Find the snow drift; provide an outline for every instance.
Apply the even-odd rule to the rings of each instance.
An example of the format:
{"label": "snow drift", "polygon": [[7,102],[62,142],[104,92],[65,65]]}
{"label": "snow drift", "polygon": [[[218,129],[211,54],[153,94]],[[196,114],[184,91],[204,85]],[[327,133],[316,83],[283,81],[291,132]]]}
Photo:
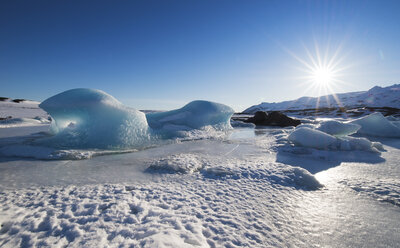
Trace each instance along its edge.
{"label": "snow drift", "polygon": [[229,123],[230,118],[234,111],[226,105],[205,101],[193,101],[180,109],[158,113],[145,114],[133,108],[125,106],[112,96],[100,90],[79,88],[66,91],[49,98],[39,105],[43,109],[52,117],[51,132],[55,136],[37,142],[44,144],[58,147],[89,148],[130,148],[143,147],[152,144],[161,137],[173,138],[177,131],[187,131],[195,129],[200,129],[206,126],[212,126],[221,130],[225,130],[231,127]]}

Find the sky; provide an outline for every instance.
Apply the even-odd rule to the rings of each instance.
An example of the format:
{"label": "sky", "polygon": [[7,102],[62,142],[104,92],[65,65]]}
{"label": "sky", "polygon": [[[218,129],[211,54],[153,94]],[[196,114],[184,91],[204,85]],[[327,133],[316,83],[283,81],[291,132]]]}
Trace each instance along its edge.
{"label": "sky", "polygon": [[[0,2],[0,96],[30,99],[40,101],[66,90],[74,88],[93,88],[102,90],[112,95],[125,104],[138,109],[167,110],[180,107],[193,100],[209,100],[226,104],[238,111],[262,102],[276,102],[295,99],[304,96],[316,96],[331,92],[336,93],[367,90],[375,85],[388,86],[400,82],[400,1],[381,0],[377,1],[269,1],[224,1],[165,0],[157,1],[76,1],[13,0]],[[312,82],[314,63],[318,64],[330,64],[332,82],[323,90]]]}

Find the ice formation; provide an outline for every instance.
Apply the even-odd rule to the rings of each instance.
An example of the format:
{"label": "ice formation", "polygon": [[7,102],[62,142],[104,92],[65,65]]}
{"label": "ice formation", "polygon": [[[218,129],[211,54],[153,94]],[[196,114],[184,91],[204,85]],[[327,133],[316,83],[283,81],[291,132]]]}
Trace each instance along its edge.
{"label": "ice formation", "polygon": [[220,130],[224,130],[231,127],[229,123],[230,117],[234,112],[231,108],[222,104],[205,101],[194,101],[179,109],[165,112],[146,114],[135,109],[127,107],[110,95],[100,90],[79,88],[66,91],[49,98],[40,104],[40,107],[50,114],[52,118],[51,131],[55,136],[39,141],[39,143],[46,143],[52,146],[82,148],[115,148],[128,147],[132,148],[141,147],[152,144],[161,134],[169,138],[174,136],[177,131],[188,131],[194,129],[199,129],[206,126],[212,126]]}
{"label": "ice formation", "polygon": [[381,113],[377,112],[350,122],[352,123],[360,125],[361,127],[358,131],[358,133],[367,135],[383,137],[390,137],[399,138],[400,136],[400,128],[385,118]]}
{"label": "ice formation", "polygon": [[66,91],[49,98],[40,104],[39,106],[51,115],[52,119],[51,130],[56,135],[50,138],[52,144],[69,147],[85,147],[104,148],[126,146],[130,146],[144,142],[149,139],[149,132],[148,127],[144,113],[125,106],[109,94],[99,90],[79,88]]}
{"label": "ice formation", "polygon": [[317,129],[328,134],[336,136],[344,136],[353,134],[357,132],[361,127],[360,125],[351,123],[345,123],[338,121],[334,120],[331,120],[327,121],[322,121]]}
{"label": "ice formation", "polygon": [[319,149],[326,149],[330,146],[336,142],[336,138],[333,136],[325,133],[321,131],[316,130],[306,127],[302,127],[304,128],[299,128],[292,132],[288,137],[289,141],[290,141],[297,145],[307,147]]}
{"label": "ice formation", "polygon": [[231,108],[222,104],[206,101],[197,100],[191,102],[179,109],[164,112],[148,113],[146,116],[148,123],[151,128],[159,130],[162,129],[166,131],[174,131],[198,129],[208,126],[212,126],[218,129],[224,130],[231,127],[230,122],[230,118],[235,111]]}
{"label": "ice formation", "polygon": [[323,150],[334,150],[351,151],[356,150],[374,152],[378,152],[383,149],[382,143],[376,142],[372,142],[365,138],[360,138],[345,136],[336,137],[318,130],[313,129],[306,127],[296,128],[288,137],[289,140],[297,146],[312,148]]}

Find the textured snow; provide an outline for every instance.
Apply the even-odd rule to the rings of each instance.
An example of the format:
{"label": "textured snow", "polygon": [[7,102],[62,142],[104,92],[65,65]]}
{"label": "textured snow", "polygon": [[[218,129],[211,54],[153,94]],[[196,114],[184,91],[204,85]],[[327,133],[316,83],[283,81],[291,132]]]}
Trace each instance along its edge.
{"label": "textured snow", "polygon": [[392,137],[396,138],[400,137],[400,128],[396,125],[386,119],[382,114],[377,112],[361,118],[355,120],[350,123],[358,124],[362,127],[358,131],[358,133],[366,135],[382,137]]}
{"label": "textured snow", "polygon": [[345,107],[349,108],[370,106],[368,107],[387,107],[400,108],[400,84],[395,84],[384,88],[376,86],[367,91],[345,93],[316,97],[302,97],[296,100],[276,103],[270,103],[264,102],[258,105],[251,106],[242,112],[244,113],[254,113],[258,111],[287,110],[312,109],[319,108],[330,108]]}
{"label": "textured snow", "polygon": [[317,129],[328,134],[336,136],[344,136],[353,134],[357,132],[361,127],[360,125],[350,123],[346,123],[334,120],[331,120],[327,121],[322,121]]}

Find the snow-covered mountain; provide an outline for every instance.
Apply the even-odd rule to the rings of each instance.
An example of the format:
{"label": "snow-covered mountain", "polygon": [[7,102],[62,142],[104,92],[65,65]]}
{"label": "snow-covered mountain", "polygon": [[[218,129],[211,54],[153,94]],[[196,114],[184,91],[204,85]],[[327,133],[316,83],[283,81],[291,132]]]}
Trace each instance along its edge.
{"label": "snow-covered mountain", "polygon": [[276,110],[280,111],[289,110],[315,109],[320,108],[333,108],[344,107],[349,109],[353,108],[368,107],[383,107],[400,108],[400,84],[396,84],[388,87],[382,87],[376,86],[367,91],[344,93],[319,97],[302,97],[296,100],[270,103],[264,102],[258,105],[251,106],[242,112],[245,113],[252,114],[258,111],[267,111]]}

